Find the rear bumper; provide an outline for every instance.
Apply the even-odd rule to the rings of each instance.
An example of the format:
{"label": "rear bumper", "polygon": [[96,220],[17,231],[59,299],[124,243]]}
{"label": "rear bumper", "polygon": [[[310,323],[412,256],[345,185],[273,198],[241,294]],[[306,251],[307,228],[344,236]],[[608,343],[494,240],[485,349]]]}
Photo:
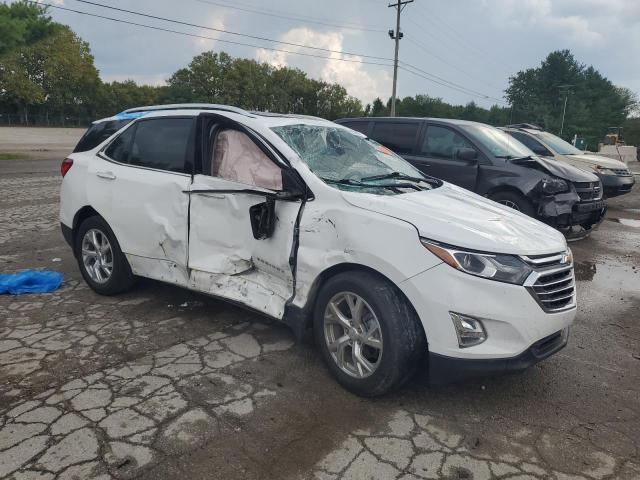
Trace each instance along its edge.
{"label": "rear bumper", "polygon": [[566,346],[568,339],[568,327],[536,342],[522,353],[514,357],[491,359],[470,359],[451,357],[433,353],[429,353],[428,367],[430,383],[435,385],[453,383],[476,378],[495,376],[504,374],[521,372],[556,353]]}
{"label": "rear bumper", "polygon": [[60,223],[62,234],[65,240],[72,249],[74,248],[73,243],[73,234],[72,229],[63,223]]}
{"label": "rear bumper", "polygon": [[600,178],[602,182],[605,196],[608,197],[613,197],[625,194],[630,192],[635,183],[635,179],[633,175],[628,176],[606,175],[601,175]]}

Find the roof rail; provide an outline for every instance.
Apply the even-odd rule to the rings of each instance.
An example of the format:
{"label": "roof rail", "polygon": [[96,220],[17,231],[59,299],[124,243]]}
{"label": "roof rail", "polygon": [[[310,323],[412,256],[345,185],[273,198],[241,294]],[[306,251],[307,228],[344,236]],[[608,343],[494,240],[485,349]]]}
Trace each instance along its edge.
{"label": "roof rail", "polygon": [[251,111],[249,113],[254,115],[266,117],[271,117],[294,118],[303,119],[322,120],[327,120],[320,117],[308,115],[300,114],[291,114],[271,112]]}
{"label": "roof rail", "polygon": [[241,115],[252,116],[250,113],[245,110],[235,107],[226,105],[212,104],[187,103],[185,104],[178,104],[158,105],[139,107],[128,109],[121,113],[134,113],[155,111],[176,110],[213,110],[231,112],[241,114]]}
{"label": "roof rail", "polygon": [[540,126],[534,124],[528,123],[519,123],[517,124],[507,125],[506,128],[519,128],[536,130],[543,131],[544,129]]}

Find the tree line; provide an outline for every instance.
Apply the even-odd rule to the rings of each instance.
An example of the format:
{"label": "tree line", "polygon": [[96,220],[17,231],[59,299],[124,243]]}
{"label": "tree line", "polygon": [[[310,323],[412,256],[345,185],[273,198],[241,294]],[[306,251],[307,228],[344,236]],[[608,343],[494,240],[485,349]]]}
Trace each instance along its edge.
{"label": "tree line", "polygon": [[[30,125],[37,116],[40,123],[64,124],[65,117],[93,119],[110,116],[127,108],[144,105],[193,102],[229,104],[246,109],[312,115],[330,119],[354,116],[384,116],[389,114],[390,100],[384,102],[380,97],[365,106],[340,85],[310,78],[301,69],[273,66],[250,59],[234,58],[226,53],[204,52],[170,76],[163,86],[138,85],[134,81],[105,82],[101,80],[88,43],[79,38],[68,26],[54,22],[47,13],[47,8],[22,1],[0,5],[0,122],[3,114],[18,117],[21,123]],[[484,108],[473,102],[462,105],[454,105],[425,93],[398,99],[396,108],[398,116],[457,118],[497,125],[525,122],[537,124],[555,133],[559,133],[566,91],[567,103],[563,133],[565,138],[581,135],[593,149],[611,126],[627,126],[633,139],[639,123],[632,113],[638,108],[637,96],[628,89],[616,86],[593,67],[580,64],[567,49],[550,53],[539,66],[521,71],[510,78],[505,94],[507,105]]]}

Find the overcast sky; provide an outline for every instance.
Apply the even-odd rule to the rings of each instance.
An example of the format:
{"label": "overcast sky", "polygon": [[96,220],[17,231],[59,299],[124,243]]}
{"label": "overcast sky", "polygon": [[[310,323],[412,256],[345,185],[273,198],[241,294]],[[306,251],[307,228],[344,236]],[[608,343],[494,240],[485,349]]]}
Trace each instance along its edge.
{"label": "overcast sky", "polygon": [[[539,63],[550,51],[569,48],[580,62],[593,66],[616,84],[640,93],[640,0],[416,0],[405,8],[402,17],[404,37],[400,49],[400,60],[424,71],[488,97],[502,98],[510,75]],[[161,84],[176,70],[188,64],[192,57],[206,50],[225,51],[232,55],[301,68],[312,77],[342,84],[353,95],[368,103],[378,96],[387,99],[391,93],[392,67],[304,57],[297,55],[223,43],[218,40],[230,40],[337,57],[341,55],[264,42],[140,17],[81,3],[76,0],[42,0],[69,8],[207,36],[215,39],[196,39],[51,9],[52,18],[68,25],[90,44],[102,77],[105,81],[132,79],[142,83]],[[99,3],[210,27],[301,44],[392,59],[394,44],[385,31],[395,26],[395,9],[387,7],[388,0],[269,0],[146,0],[93,0]],[[400,70],[398,88],[399,97],[425,93],[453,103],[466,103],[472,99],[486,107],[496,101],[446,87]],[[222,5],[271,12],[275,17],[227,7]],[[346,58],[382,63],[387,61],[351,56]]]}

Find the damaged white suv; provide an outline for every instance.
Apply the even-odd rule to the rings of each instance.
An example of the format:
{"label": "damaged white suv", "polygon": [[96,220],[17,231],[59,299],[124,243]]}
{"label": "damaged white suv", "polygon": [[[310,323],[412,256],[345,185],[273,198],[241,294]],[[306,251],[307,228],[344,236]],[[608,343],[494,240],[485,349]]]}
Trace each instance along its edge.
{"label": "damaged white suv", "polygon": [[420,367],[428,368],[432,382],[452,381],[472,375],[521,370],[563,348],[576,311],[575,286],[571,254],[561,233],[525,215],[457,187],[426,176],[386,148],[349,129],[319,118],[246,112],[232,107],[209,105],[176,105],[135,109],[95,123],[62,166],[61,219],[63,233],[73,249],[86,282],[98,293],[109,295],[131,288],[136,276],[152,278],[229,300],[289,324],[300,337],[311,326],[327,366],[342,385],[363,396],[379,395],[398,387]]}

